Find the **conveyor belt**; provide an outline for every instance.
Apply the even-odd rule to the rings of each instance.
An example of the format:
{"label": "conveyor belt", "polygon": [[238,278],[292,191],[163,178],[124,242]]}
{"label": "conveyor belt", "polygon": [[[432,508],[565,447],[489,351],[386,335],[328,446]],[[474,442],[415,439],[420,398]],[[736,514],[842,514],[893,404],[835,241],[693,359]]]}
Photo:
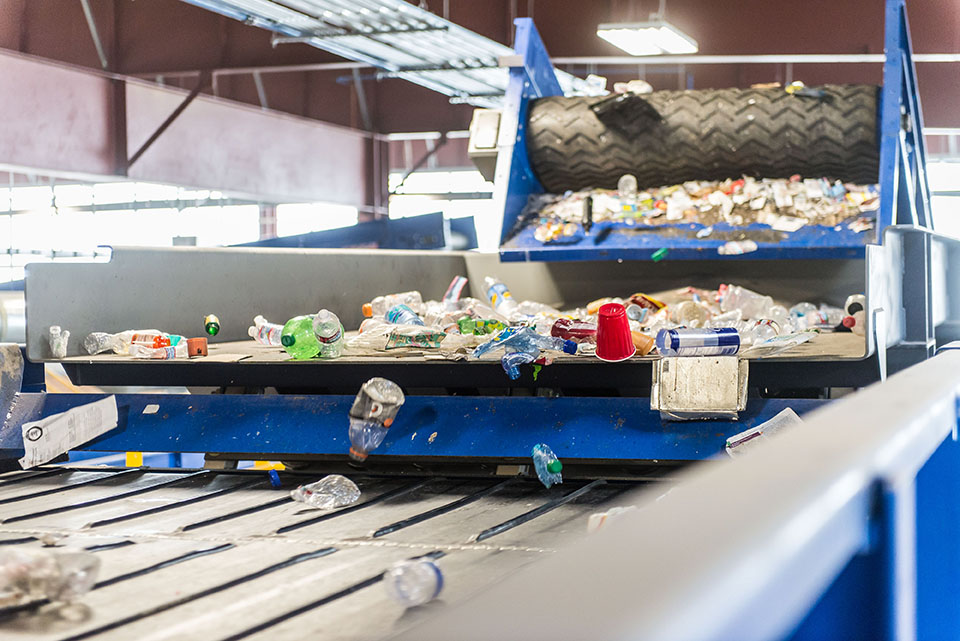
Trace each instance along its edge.
{"label": "conveyor belt", "polygon": [[[453,361],[417,353],[387,353],[377,356],[351,356],[333,360],[293,361],[282,349],[265,347],[248,340],[209,345],[209,357],[166,361],[145,361],[110,354],[70,357],[61,361],[72,381],[79,385],[127,385],[284,387],[301,391],[316,390],[332,393],[354,394],[360,385],[374,375],[389,378],[405,388],[449,388],[455,383],[456,389],[527,388],[607,389],[629,387],[649,393],[652,357],[637,357],[618,363],[605,363],[593,357],[556,355],[554,364],[541,370],[535,382],[531,368],[523,368],[517,381],[508,380],[495,353],[485,360]],[[811,387],[811,381],[816,381],[816,386],[861,386],[877,381],[877,366],[864,357],[866,350],[864,338],[850,333],[826,333],[777,357],[751,361],[751,384],[757,386]]]}
{"label": "conveyor belt", "polygon": [[[587,516],[603,504],[624,505],[624,493],[638,485],[609,481],[571,481],[547,490],[536,482],[517,478],[499,479],[353,477],[364,493],[357,504],[332,512],[320,512],[290,500],[287,492],[296,485],[319,477],[283,471],[284,488],[273,490],[263,472],[86,468],[48,469],[38,472],[12,472],[0,477],[0,546],[39,547],[44,536],[63,536],[58,545],[95,551],[103,561],[98,585],[84,600],[83,617],[63,618],[57,606],[42,602],[0,609],[0,637],[29,640],[210,639],[370,639],[387,637],[441,608],[493,583],[585,531]],[[432,555],[444,573],[445,588],[438,602],[405,612],[377,584],[384,569],[400,559]]]}

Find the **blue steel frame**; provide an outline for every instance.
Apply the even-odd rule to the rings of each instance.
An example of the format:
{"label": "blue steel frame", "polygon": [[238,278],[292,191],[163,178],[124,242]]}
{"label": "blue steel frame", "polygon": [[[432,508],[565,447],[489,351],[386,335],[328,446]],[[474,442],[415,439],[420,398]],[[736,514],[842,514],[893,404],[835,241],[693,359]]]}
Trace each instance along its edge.
{"label": "blue steel frame", "polygon": [[[829,401],[806,399],[752,399],[739,422],[713,421],[662,424],[658,412],[651,411],[645,398],[585,398],[409,396],[383,444],[370,456],[369,465],[375,470],[377,460],[388,460],[392,457],[494,459],[501,462],[528,461],[532,445],[546,441],[560,457],[568,460],[667,461],[701,460],[723,452],[726,437],[763,422],[790,406],[801,415]],[[346,455],[350,445],[347,430],[352,397],[331,395],[182,395],[118,394],[119,427],[75,450],[96,452],[127,451],[245,454],[245,458],[276,458],[291,454]],[[0,431],[0,459],[23,456],[22,424],[101,399],[103,395],[20,393]],[[147,405],[159,405],[159,411],[143,413]]]}
{"label": "blue steel frame", "polygon": [[[669,259],[790,259],[861,258],[869,233],[857,233],[845,228],[809,226],[791,234],[779,242],[758,242],[758,250],[744,256],[719,256],[716,250],[725,240],[696,239],[700,225],[671,225],[667,236],[656,233],[596,233],[571,245],[545,245],[534,239],[532,228],[517,230],[517,224],[529,195],[544,192],[531,167],[526,148],[526,116],[530,99],[561,94],[549,58],[531,18],[518,18],[516,24],[515,50],[523,64],[512,67],[501,123],[501,129],[515,128],[516,133],[508,146],[501,145],[501,157],[496,174],[498,202],[504,206],[500,254],[503,261],[646,260],[659,250],[666,247]],[[877,217],[875,243],[881,243],[883,229],[893,224],[911,224],[932,229],[922,116],[904,0],[886,0],[885,52],[884,79],[878,123],[880,146],[879,176],[881,204]],[[767,225],[750,225],[751,229],[770,230]]]}

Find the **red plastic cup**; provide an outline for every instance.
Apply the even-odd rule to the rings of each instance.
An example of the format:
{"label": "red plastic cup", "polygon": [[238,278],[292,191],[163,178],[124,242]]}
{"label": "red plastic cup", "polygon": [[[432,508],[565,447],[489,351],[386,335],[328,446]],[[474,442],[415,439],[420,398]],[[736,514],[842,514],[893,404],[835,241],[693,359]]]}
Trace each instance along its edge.
{"label": "red plastic cup", "polygon": [[596,356],[602,360],[610,362],[618,362],[632,357],[636,352],[625,307],[617,303],[609,303],[600,307],[598,314],[598,323]]}

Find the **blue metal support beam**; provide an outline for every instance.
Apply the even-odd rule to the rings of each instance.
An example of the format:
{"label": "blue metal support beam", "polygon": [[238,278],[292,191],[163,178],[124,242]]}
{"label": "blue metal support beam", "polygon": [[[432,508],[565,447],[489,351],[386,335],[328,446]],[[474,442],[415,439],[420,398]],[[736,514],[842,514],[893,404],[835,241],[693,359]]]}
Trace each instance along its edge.
{"label": "blue metal support beam", "polygon": [[[771,418],[788,406],[802,414],[829,401],[786,399],[755,399],[737,422],[719,421],[663,423],[646,398],[586,398],[409,396],[387,437],[371,458],[398,456],[495,459],[503,461],[528,461],[533,444],[547,442],[562,459],[644,461],[655,460],[699,460],[724,452],[725,438]],[[95,451],[207,452],[245,454],[254,457],[289,454],[346,454],[350,446],[347,433],[351,396],[173,395],[134,394],[118,395],[119,427],[76,449]],[[0,433],[0,459],[22,455],[21,425],[99,399],[101,395],[20,393]]]}

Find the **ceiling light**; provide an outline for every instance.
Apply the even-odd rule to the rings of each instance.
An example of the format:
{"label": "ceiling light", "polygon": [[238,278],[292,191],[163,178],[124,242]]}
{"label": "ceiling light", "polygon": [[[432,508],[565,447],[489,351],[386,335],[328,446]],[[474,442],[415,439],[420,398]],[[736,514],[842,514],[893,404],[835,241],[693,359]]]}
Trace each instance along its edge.
{"label": "ceiling light", "polygon": [[668,54],[692,54],[698,51],[698,42],[662,19],[654,19],[648,22],[636,23],[622,23],[600,24],[597,29],[598,36],[634,56],[642,56]]}

